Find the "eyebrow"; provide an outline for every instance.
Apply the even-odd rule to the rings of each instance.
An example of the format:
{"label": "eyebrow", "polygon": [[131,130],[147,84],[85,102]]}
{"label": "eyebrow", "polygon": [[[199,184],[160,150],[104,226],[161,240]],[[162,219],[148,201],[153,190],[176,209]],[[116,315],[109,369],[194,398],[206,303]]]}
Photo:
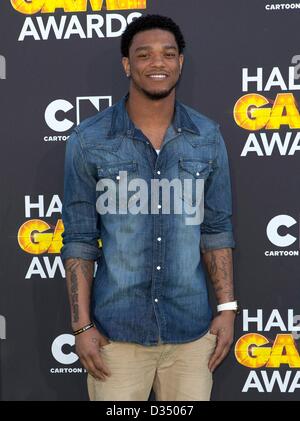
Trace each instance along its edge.
{"label": "eyebrow", "polygon": [[[150,50],[151,48],[151,46],[147,45],[143,46],[142,46],[135,49],[135,53],[136,52],[143,50]],[[177,47],[176,47],[173,45],[164,45],[163,48],[166,49],[172,49],[177,51]]]}

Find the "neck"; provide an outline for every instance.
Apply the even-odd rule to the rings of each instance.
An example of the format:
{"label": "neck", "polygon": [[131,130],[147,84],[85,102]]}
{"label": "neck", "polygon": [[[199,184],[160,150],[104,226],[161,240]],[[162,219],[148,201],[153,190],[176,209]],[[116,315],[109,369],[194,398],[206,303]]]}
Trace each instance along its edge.
{"label": "neck", "polygon": [[141,128],[144,127],[149,127],[153,128],[158,127],[168,127],[172,120],[174,112],[175,102],[175,88],[168,97],[158,100],[152,100],[146,97],[147,96],[138,92],[133,89],[129,89],[129,97],[126,105],[127,111],[130,117],[136,126]]}

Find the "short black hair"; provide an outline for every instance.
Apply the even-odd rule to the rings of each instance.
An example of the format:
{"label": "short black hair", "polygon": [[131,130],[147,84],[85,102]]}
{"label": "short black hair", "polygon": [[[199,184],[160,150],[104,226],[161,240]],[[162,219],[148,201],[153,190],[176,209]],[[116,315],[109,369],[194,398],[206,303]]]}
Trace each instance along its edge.
{"label": "short black hair", "polygon": [[159,15],[151,15],[149,14],[133,20],[127,27],[123,33],[121,39],[121,52],[123,57],[129,57],[129,50],[132,43],[133,38],[137,33],[153,29],[160,29],[165,30],[171,32],[174,36],[176,40],[178,47],[179,53],[181,54],[185,47],[185,41],[182,33],[179,27],[171,18]]}

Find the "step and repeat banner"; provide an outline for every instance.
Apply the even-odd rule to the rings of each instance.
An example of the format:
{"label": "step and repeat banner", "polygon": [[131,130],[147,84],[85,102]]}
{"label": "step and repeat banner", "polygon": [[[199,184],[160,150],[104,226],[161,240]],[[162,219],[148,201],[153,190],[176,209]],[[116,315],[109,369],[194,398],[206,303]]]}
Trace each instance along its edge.
{"label": "step and repeat banner", "polygon": [[157,13],[172,17],[181,27],[187,42],[184,70],[177,98],[219,123],[227,146],[231,167],[234,213],[233,220],[237,249],[233,252],[236,292],[243,310],[236,322],[235,340],[229,356],[214,374],[213,400],[300,400],[300,292],[299,288],[300,160],[300,117],[298,105],[300,93],[300,52],[299,41],[300,3],[259,0],[206,0],[0,0],[0,79],[1,139],[0,172],[1,193],[0,210],[1,237],[0,274],[0,400],[87,400],[85,373],[74,351],[74,339],[71,330],[64,270],[60,255],[63,227],[61,216],[63,184],[63,166],[66,142],[73,128],[84,119],[112,105],[127,92],[128,82],[123,73],[119,44],[122,31],[133,19],[148,13]]}

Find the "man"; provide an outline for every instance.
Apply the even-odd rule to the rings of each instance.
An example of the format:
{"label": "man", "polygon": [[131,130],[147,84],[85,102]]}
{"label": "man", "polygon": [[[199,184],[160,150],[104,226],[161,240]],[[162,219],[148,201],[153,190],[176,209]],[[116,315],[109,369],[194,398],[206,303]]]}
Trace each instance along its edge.
{"label": "man", "polygon": [[[124,69],[129,81],[129,94],[116,104],[79,125],[68,140],[65,167],[65,188],[63,208],[64,234],[62,256],[65,264],[76,350],[87,372],[90,400],[147,400],[153,386],[157,400],[209,400],[212,386],[212,373],[228,353],[233,339],[233,327],[237,304],[234,300],[232,273],[232,249],[234,245],[231,222],[231,197],[228,164],[225,146],[217,124],[176,100],[175,91],[182,70],[185,42],[179,27],[169,18],[150,14],[132,22],[123,33],[121,45]],[[173,206],[163,193],[152,194],[151,185],[164,180],[192,183],[185,193],[174,194]],[[211,310],[208,302],[203,263],[206,267],[212,281],[218,303],[219,314],[211,322]],[[124,199],[139,181],[141,190],[131,196],[124,209]],[[198,193],[204,191],[204,216],[198,213],[202,203]],[[174,209],[180,203],[184,209],[181,214]],[[94,261],[98,263],[96,275],[93,281]],[[192,210],[199,214],[192,220]],[[99,237],[103,247],[98,247]]]}

